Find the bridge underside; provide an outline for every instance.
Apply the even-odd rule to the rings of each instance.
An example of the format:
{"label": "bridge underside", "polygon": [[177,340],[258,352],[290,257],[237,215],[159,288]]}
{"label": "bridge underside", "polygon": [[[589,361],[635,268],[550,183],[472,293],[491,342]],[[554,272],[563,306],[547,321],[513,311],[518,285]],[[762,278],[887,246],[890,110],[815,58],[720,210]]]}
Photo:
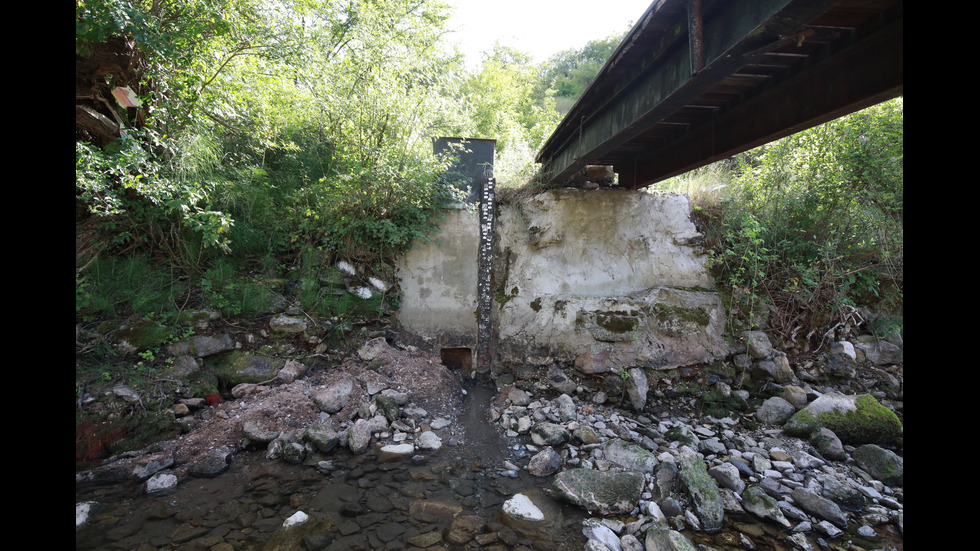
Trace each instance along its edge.
{"label": "bridge underside", "polygon": [[643,187],[896,96],[903,93],[903,0],[656,0],[638,21],[540,151],[537,159],[550,186],[567,186],[586,165],[612,165],[619,176],[619,187]]}

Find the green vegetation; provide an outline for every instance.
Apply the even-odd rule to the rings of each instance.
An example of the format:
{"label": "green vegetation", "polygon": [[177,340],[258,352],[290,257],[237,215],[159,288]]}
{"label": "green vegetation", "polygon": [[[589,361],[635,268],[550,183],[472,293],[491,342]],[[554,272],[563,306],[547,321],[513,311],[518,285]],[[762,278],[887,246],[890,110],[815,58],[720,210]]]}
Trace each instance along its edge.
{"label": "green vegetation", "polygon": [[716,389],[712,389],[698,396],[698,404],[703,414],[707,416],[718,418],[722,418],[732,416],[733,412],[738,413],[744,412],[748,410],[748,405],[745,400],[735,393],[728,393],[727,395]]}
{"label": "green vegetation", "polygon": [[308,312],[328,316],[383,312],[398,302],[397,294],[383,294],[383,304],[323,292],[324,271],[339,259],[357,261],[375,275],[390,275],[391,260],[436,231],[444,208],[457,194],[438,177],[452,159],[433,156],[431,140],[439,135],[497,139],[497,185],[521,186],[535,178],[534,154],[559,120],[550,87],[525,53],[497,45],[474,73],[465,70],[461,58],[440,45],[449,8],[437,0],[268,0],[216,1],[76,0],[76,314],[81,322],[154,313],[170,323],[187,308],[213,308],[227,315],[257,315],[268,311],[287,297]]}
{"label": "green vegetation", "polygon": [[541,66],[542,77],[538,85],[537,94],[544,95],[549,89],[553,93],[558,111],[563,115],[568,112],[576,100],[582,95],[593,79],[615,50],[625,35],[625,31],[602,39],[590,41],[581,48],[562,51],[554,55]]}
{"label": "green vegetation", "polygon": [[821,413],[815,417],[806,410],[802,410],[796,413],[784,427],[789,434],[807,436],[814,433],[822,427],[830,428],[844,443],[855,445],[868,444],[890,444],[903,435],[903,425],[895,413],[878,402],[872,395],[861,395],[855,400],[856,410],[845,412],[835,410]]}
{"label": "green vegetation", "polygon": [[825,337],[840,337],[859,326],[869,327],[880,335],[901,334],[903,299],[903,98],[897,98],[761,147],[662,184],[661,188],[689,193],[695,206],[693,217],[706,236],[713,270],[730,301],[733,326],[763,327],[784,340],[785,345],[816,346]]}

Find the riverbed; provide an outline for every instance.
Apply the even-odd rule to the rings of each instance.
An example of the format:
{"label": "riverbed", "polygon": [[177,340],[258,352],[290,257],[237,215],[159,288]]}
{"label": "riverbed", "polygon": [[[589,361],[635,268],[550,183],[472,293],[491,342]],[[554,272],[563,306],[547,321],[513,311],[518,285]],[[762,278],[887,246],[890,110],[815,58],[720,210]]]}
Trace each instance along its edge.
{"label": "riverbed", "polygon": [[[250,550],[269,549],[380,550],[417,549],[479,548],[506,550],[526,548],[565,550],[581,549],[587,541],[580,531],[585,512],[546,496],[551,477],[535,477],[522,469],[510,470],[502,467],[508,459],[518,463],[526,456],[519,445],[507,441],[486,418],[492,390],[476,383],[467,389],[467,398],[458,423],[463,433],[457,445],[448,445],[432,454],[381,462],[375,449],[357,456],[343,449],[300,465],[267,459],[263,450],[235,454],[228,470],[215,478],[188,478],[171,495],[147,497],[141,484],[132,483],[77,489],[76,502],[94,501],[107,505],[94,522],[76,532],[76,550],[121,549],[223,549]],[[548,525],[531,531],[501,522],[502,503],[520,491],[550,505]],[[454,520],[478,516],[476,532],[468,542],[459,542],[466,534],[452,532]],[[300,511],[309,518],[302,527],[285,530],[282,523]]]}

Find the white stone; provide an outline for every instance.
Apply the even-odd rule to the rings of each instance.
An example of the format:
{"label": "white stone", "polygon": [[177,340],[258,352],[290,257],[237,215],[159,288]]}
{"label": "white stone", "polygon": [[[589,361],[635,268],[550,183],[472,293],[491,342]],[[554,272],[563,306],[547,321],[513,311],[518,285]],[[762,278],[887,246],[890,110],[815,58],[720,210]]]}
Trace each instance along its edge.
{"label": "white stone", "polygon": [[355,295],[362,299],[370,299],[373,294],[370,288],[366,287],[359,287],[351,290],[351,292]]}
{"label": "white stone", "polygon": [[95,502],[85,502],[76,504],[76,528],[86,523],[89,519],[95,506]]}
{"label": "white stone", "polygon": [[383,446],[380,450],[382,453],[394,455],[411,455],[414,451],[415,448],[413,444],[409,443],[403,444],[394,444]]}
{"label": "white stone", "polygon": [[301,511],[298,511],[284,521],[283,526],[285,528],[289,528],[300,525],[308,521],[309,518],[308,515]]}
{"label": "white stone", "polygon": [[434,433],[430,431],[425,431],[420,434],[417,439],[419,449],[420,448],[430,450],[439,450],[442,444],[442,440]]}
{"label": "white stone", "polygon": [[147,480],[145,487],[147,495],[152,495],[164,493],[172,491],[177,486],[178,480],[174,474],[165,472],[155,474]]}
{"label": "white stone", "polygon": [[540,521],[544,520],[544,514],[528,497],[523,494],[518,493],[504,503],[503,508],[504,513],[514,518],[532,521]]}
{"label": "white stone", "polygon": [[376,289],[381,292],[385,292],[389,289],[389,285],[377,278],[373,277],[369,277],[368,280],[371,285]]}
{"label": "white stone", "polygon": [[619,537],[607,526],[595,519],[587,519],[583,521],[583,534],[590,540],[596,540],[602,543],[607,548],[613,551],[622,551],[622,549]]}
{"label": "white stone", "polygon": [[356,275],[356,269],[350,264],[344,261],[337,262],[337,268],[341,271],[349,275]]}

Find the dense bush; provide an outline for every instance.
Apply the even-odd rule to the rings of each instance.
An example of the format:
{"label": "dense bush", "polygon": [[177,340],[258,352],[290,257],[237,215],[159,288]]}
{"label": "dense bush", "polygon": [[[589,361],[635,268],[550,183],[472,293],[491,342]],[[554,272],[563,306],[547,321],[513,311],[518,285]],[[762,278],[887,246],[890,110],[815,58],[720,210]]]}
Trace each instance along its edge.
{"label": "dense bush", "polygon": [[903,299],[903,98],[897,98],[749,151],[722,165],[727,185],[721,197],[700,205],[698,214],[712,244],[711,259],[720,283],[731,298],[734,314],[751,326],[765,326],[790,343],[817,345],[826,337],[838,336],[852,329],[888,319],[892,330],[900,330]]}

